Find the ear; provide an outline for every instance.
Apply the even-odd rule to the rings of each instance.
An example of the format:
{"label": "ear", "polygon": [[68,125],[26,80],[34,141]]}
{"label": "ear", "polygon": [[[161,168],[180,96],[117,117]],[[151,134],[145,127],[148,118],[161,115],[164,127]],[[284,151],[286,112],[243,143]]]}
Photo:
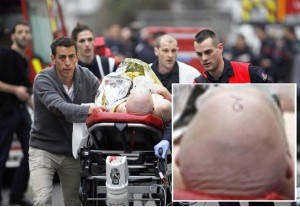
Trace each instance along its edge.
{"label": "ear", "polygon": [[157,57],[158,55],[158,48],[156,47],[154,47],[154,52]]}
{"label": "ear", "polygon": [[279,190],[278,192],[283,195],[288,197],[289,198],[294,199],[295,193],[295,181],[294,166],[292,160],[290,156],[287,156],[287,165],[285,171],[285,176],[283,180],[282,185],[280,185]]}
{"label": "ear", "polygon": [[179,156],[175,156],[175,164],[179,167],[180,167],[180,163],[178,157]]}
{"label": "ear", "polygon": [[224,47],[223,43],[219,43],[217,47],[222,53],[223,51]]}
{"label": "ear", "polygon": [[52,54],[51,57],[51,62],[53,66],[55,63],[55,58]]}
{"label": "ear", "polygon": [[174,179],[173,188],[176,189],[182,189],[182,190],[186,189],[186,186],[183,180],[182,173],[181,175],[181,170],[179,165],[179,161],[176,155],[175,159],[175,163],[176,163],[173,167],[173,181]]}
{"label": "ear", "polygon": [[14,34],[10,34],[12,35],[10,36],[12,41],[13,43],[15,38],[14,35]]}
{"label": "ear", "polygon": [[287,165],[285,173],[285,177],[288,179],[291,179],[294,175],[294,171],[293,162],[291,158],[291,156],[287,156]]}

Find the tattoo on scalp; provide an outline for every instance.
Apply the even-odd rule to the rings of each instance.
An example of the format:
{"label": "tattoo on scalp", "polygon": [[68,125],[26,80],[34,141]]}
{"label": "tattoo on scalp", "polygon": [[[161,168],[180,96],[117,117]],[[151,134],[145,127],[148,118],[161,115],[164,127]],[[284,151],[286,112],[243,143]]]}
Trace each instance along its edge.
{"label": "tattoo on scalp", "polygon": [[234,103],[233,103],[232,107],[234,111],[239,112],[243,110],[243,106],[241,102],[239,101],[243,100],[239,97],[233,95],[229,96],[234,99]]}

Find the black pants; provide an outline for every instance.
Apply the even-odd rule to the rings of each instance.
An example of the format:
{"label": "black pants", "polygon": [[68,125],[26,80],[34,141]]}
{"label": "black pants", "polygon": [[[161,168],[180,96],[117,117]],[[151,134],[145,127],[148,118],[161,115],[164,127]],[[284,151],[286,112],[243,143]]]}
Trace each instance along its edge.
{"label": "black pants", "polygon": [[11,188],[10,193],[10,199],[17,200],[23,196],[27,189],[29,177],[28,151],[29,149],[29,135],[31,127],[32,122],[26,106],[24,103],[16,108],[9,112],[4,113],[0,114],[0,202],[2,198],[1,194],[3,182],[3,174],[5,169],[5,165],[8,158],[9,152],[13,138],[13,134],[16,133],[18,139],[21,144],[23,155],[20,165],[15,172],[14,176],[12,180]]}

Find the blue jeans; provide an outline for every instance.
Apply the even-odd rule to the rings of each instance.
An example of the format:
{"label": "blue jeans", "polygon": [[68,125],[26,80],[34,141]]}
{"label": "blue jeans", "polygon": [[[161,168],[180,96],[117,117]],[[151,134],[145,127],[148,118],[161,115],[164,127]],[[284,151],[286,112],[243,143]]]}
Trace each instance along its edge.
{"label": "blue jeans", "polygon": [[10,195],[10,200],[18,200],[23,196],[27,189],[29,177],[28,151],[29,149],[29,135],[31,127],[32,122],[26,106],[25,104],[21,104],[10,112],[0,114],[0,200],[2,199],[1,194],[3,178],[3,174],[5,169],[5,165],[8,158],[9,152],[13,138],[13,134],[16,133],[17,137],[21,144],[23,155],[20,165],[15,172],[12,182],[11,186]]}

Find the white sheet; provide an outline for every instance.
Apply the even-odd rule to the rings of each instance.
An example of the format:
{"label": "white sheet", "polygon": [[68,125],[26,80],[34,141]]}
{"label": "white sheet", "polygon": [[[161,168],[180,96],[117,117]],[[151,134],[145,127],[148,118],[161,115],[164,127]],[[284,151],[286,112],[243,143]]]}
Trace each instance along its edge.
{"label": "white sheet", "polygon": [[[85,122],[83,123],[73,123],[72,141],[72,152],[75,159],[79,158],[77,152],[80,147],[85,146],[87,145],[88,133],[87,127]],[[95,103],[84,103],[81,105],[88,105],[90,106]]]}

